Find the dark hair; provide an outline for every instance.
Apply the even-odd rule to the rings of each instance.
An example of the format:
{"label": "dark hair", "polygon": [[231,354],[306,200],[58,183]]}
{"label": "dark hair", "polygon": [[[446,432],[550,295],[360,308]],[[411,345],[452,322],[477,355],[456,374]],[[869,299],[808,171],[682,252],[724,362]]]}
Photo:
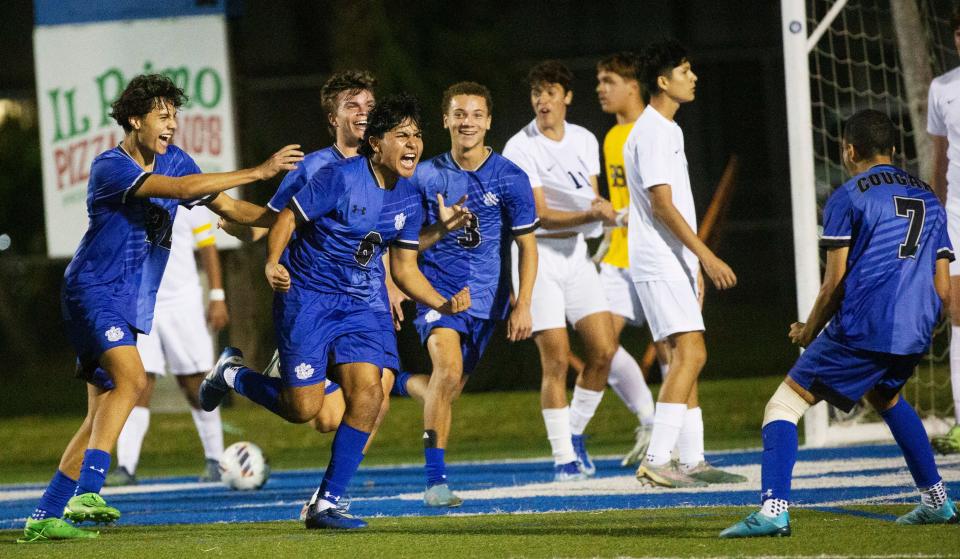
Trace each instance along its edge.
{"label": "dark hair", "polygon": [[484,98],[486,105],[488,114],[492,114],[492,97],[489,89],[485,86],[476,82],[468,81],[463,81],[454,84],[448,87],[443,94],[441,106],[442,113],[445,114],[449,109],[453,97],[459,95],[470,95]]}
{"label": "dark hair", "polygon": [[896,140],[896,131],[893,123],[887,115],[874,109],[868,109],[857,112],[844,122],[842,137],[845,143],[854,146],[858,157],[862,159],[868,159],[878,155],[889,155],[894,148]]}
{"label": "dark hair", "polygon": [[111,106],[112,110],[111,117],[127,132],[132,131],[132,126],[129,122],[129,118],[145,115],[152,111],[162,100],[166,100],[175,107],[180,107],[187,101],[187,97],[182,89],[176,86],[174,82],[167,76],[159,74],[143,74],[135,77],[131,80],[119,97]]}
{"label": "dark hair", "polygon": [[373,149],[368,140],[373,137],[383,138],[386,133],[409,120],[420,128],[421,122],[421,107],[417,97],[404,93],[392,95],[379,102],[369,114],[363,140],[358,150],[361,155],[368,157],[373,156]]}
{"label": "dark hair", "polygon": [[556,60],[547,60],[536,65],[529,70],[527,77],[528,85],[532,88],[540,84],[559,84],[563,88],[564,92],[570,91],[574,77],[572,72],[562,63]]}
{"label": "dark hair", "polygon": [[[377,84],[375,77],[370,72],[363,70],[347,70],[333,73],[324,84],[321,89],[321,103],[325,116],[336,113],[338,106],[338,98],[340,94],[346,92],[351,96],[355,95],[364,90],[373,91]],[[335,136],[335,129],[327,120],[329,133]]]}
{"label": "dark hair", "polygon": [[638,56],[634,53],[625,51],[612,54],[602,59],[598,62],[596,67],[598,72],[602,71],[606,71],[614,73],[626,80],[632,80],[639,81],[639,75],[640,65]]}
{"label": "dark hair", "polygon": [[658,77],[663,76],[669,76],[673,69],[681,65],[688,60],[687,50],[678,42],[672,39],[651,44],[643,48],[639,56],[640,71],[639,76],[639,82],[647,98],[659,94],[661,90],[658,84]]}
{"label": "dark hair", "polygon": [[955,32],[960,26],[960,2],[955,3],[949,20],[951,32]]}

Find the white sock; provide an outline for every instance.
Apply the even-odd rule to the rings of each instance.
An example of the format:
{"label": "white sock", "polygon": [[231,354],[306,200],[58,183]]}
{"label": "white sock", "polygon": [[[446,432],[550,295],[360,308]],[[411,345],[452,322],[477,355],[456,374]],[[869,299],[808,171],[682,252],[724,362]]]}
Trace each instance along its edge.
{"label": "white sock", "polygon": [[918,488],[921,498],[921,502],[926,505],[935,509],[941,508],[945,503],[947,499],[947,493],[943,482],[941,479],[937,484],[925,489]]}
{"label": "white sock", "polygon": [[960,425],[960,326],[951,326],[950,355],[950,361],[951,383],[955,417],[956,422]]}
{"label": "white sock", "polygon": [[764,501],[763,502],[760,513],[770,518],[775,518],[783,512],[788,510],[789,506],[787,500],[771,498]]}
{"label": "white sock", "polygon": [[594,415],[601,401],[603,395],[603,391],[595,391],[583,388],[579,386],[575,386],[571,403],[569,409],[571,435],[582,435],[587,425]]}
{"label": "white sock", "polygon": [[656,407],[654,426],[647,452],[646,459],[649,464],[655,466],[662,466],[670,461],[672,451],[677,442],[687,408],[686,404],[657,402]]}
{"label": "white sock", "polygon": [[150,420],[150,409],[145,407],[137,406],[132,409],[128,418],[122,429],[117,441],[117,466],[125,468],[130,474],[135,474],[141,451],[143,440],[148,429]]}
{"label": "white sock", "polygon": [[655,410],[655,404],[652,394],[645,381],[641,368],[634,358],[621,345],[612,358],[608,380],[608,384],[623,401],[629,410],[640,418],[640,422],[645,425],[652,423]]}
{"label": "white sock", "polygon": [[557,409],[543,409],[542,412],[547,432],[547,436],[550,443],[555,464],[560,465],[575,461],[577,458],[571,441],[570,411],[569,406]]}
{"label": "white sock", "polygon": [[209,412],[195,409],[191,409],[191,413],[201,441],[204,451],[205,459],[219,460],[223,453],[224,447],[221,417],[219,408]]}
{"label": "white sock", "polygon": [[240,367],[228,367],[224,372],[224,378],[225,382],[231,389],[235,389],[235,378],[238,372]]}
{"label": "white sock", "polygon": [[678,456],[681,467],[691,469],[700,464],[704,459],[704,449],[703,440],[704,432],[701,408],[687,408],[684,415],[683,424],[680,430],[677,442]]}

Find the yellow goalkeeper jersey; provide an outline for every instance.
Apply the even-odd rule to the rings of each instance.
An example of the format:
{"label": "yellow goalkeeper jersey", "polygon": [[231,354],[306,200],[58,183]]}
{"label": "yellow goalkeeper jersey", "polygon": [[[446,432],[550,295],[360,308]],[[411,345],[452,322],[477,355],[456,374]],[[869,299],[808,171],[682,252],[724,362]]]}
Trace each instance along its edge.
{"label": "yellow goalkeeper jersey", "polygon": [[[627,187],[624,163],[623,147],[634,123],[617,124],[607,132],[604,140],[603,147],[610,201],[615,211],[619,211],[629,207],[629,192]],[[627,246],[627,227],[618,227],[612,231],[610,247],[603,260],[604,263],[626,269],[629,265]]]}

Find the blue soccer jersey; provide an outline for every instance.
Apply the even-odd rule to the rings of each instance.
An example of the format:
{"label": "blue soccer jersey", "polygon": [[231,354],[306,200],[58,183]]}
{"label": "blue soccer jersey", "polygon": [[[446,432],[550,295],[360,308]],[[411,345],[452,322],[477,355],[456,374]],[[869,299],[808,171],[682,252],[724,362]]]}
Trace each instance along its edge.
{"label": "blue soccer jersey", "polygon": [[936,292],[933,280],[937,258],[955,258],[947,232],[945,211],[928,185],[895,166],[878,165],[846,182],[831,195],[824,210],[824,227],[820,245],[826,247],[850,246],[846,276],[843,281],[843,301],[826,330],[836,341],[857,349],[902,355],[921,353],[928,346],[941,309],[941,301]]}
{"label": "blue soccer jersey", "polygon": [[421,267],[424,275],[441,295],[448,298],[466,286],[470,286],[471,306],[466,313],[479,318],[503,319],[507,314],[511,283],[509,267],[505,265],[512,237],[532,232],[539,226],[531,185],[527,176],[519,167],[500,155],[492,151],[476,171],[463,170],[448,152],[419,164],[413,179],[423,196],[427,226],[439,220],[437,194],[442,194],[446,204],[453,204],[464,195],[469,196],[465,204],[475,218],[465,227],[444,237],[422,254]]}
{"label": "blue soccer jersey", "polygon": [[276,192],[266,206],[273,211],[279,213],[289,202],[293,196],[309,183],[311,177],[321,168],[346,158],[342,152],[334,145],[307,154],[295,169],[286,174]]}
{"label": "blue soccer jersey", "polygon": [[369,302],[379,308],[382,304],[380,295],[384,281],[383,252],[390,245],[413,250],[418,250],[422,215],[419,193],[410,181],[400,178],[392,190],[379,187],[368,158],[354,157],[327,166],[314,173],[306,186],[294,195],[288,205],[301,225],[289,247],[285,264],[289,267],[292,285],[326,293],[343,293]]}
{"label": "blue soccer jersey", "polygon": [[88,184],[87,203],[89,227],[64,275],[64,297],[78,304],[84,313],[93,313],[96,309],[107,308],[141,332],[150,333],[156,294],[170,252],[172,227],[178,204],[190,207],[213,200],[214,195],[188,201],[158,198],[138,198],[133,195],[151,174],[177,177],[201,172],[193,160],[178,147],[171,145],[164,155],[156,155],[153,173],[145,171],[119,146],[100,154],[92,163]]}

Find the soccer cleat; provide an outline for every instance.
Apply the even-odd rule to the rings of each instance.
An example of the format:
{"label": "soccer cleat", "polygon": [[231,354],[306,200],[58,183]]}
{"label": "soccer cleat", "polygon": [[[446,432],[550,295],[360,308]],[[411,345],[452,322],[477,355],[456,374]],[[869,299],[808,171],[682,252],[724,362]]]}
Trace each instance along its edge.
{"label": "soccer cleat", "polygon": [[56,540],[83,539],[90,539],[99,537],[99,532],[83,530],[76,527],[60,518],[52,517],[40,520],[27,519],[24,529],[24,533],[23,538],[18,539],[16,543],[29,543]]}
{"label": "soccer cleat", "polygon": [[217,482],[221,481],[221,473],[219,469],[219,461],[214,459],[206,459],[205,466],[205,471],[199,476],[198,481],[201,482]]}
{"label": "soccer cleat", "polygon": [[685,472],[689,477],[711,484],[740,483],[747,481],[745,476],[724,471],[716,468],[706,461],[701,461],[697,466],[692,469]]}
{"label": "soccer cleat", "polygon": [[136,485],[138,483],[135,475],[131,473],[123,466],[118,466],[106,476],[105,485],[111,487]]}
{"label": "soccer cleat", "polygon": [[580,461],[575,461],[564,464],[555,465],[554,472],[554,482],[563,482],[580,481],[588,479],[588,476],[582,471]]}
{"label": "soccer cleat", "polygon": [[[305,521],[307,516],[308,511],[311,505],[315,503],[319,495],[319,490],[318,488],[311,497],[302,507],[299,516],[299,521]],[[343,495],[338,501],[336,507],[341,513],[347,513],[351,506],[351,499],[349,495]]]}
{"label": "soccer cleat", "polygon": [[936,451],[942,454],[951,454],[960,453],[960,423],[953,427],[944,435],[931,438],[931,444]]}
{"label": "soccer cleat", "polygon": [[446,483],[442,483],[427,488],[424,494],[424,505],[428,507],[440,507],[455,508],[462,505],[463,499],[457,496],[451,491]]}
{"label": "soccer cleat", "polygon": [[596,473],[596,467],[589,455],[585,447],[585,435],[572,435],[572,443],[581,467],[581,471],[588,477],[593,477]]}
{"label": "soccer cleat", "polygon": [[[354,516],[340,510],[334,506],[329,506],[322,510],[318,510],[318,501],[309,505],[306,513],[304,522],[307,529],[337,529],[341,530],[352,529],[359,529],[367,527],[367,522]],[[324,501],[323,503],[330,505]]]}
{"label": "soccer cleat", "polygon": [[243,354],[238,348],[226,347],[220,355],[218,361],[202,381],[199,391],[199,398],[203,411],[212,411],[218,407],[230,389],[224,378],[224,373],[228,368],[242,365]]}
{"label": "soccer cleat", "polygon": [[650,465],[644,458],[636,472],[636,478],[645,486],[658,486],[672,488],[706,487],[707,483],[698,479],[693,478],[681,472],[672,462],[659,466]]}
{"label": "soccer cleat", "polygon": [[949,498],[938,510],[925,504],[921,504],[908,513],[898,518],[895,523],[905,525],[940,524],[957,524],[960,520],[957,509],[953,501]]}
{"label": "soccer cleat", "polygon": [[622,467],[637,465],[644,457],[651,438],[653,425],[639,425],[635,431],[635,444],[631,451],[625,455],[621,462]]}
{"label": "soccer cleat", "polygon": [[719,534],[719,538],[775,537],[791,536],[788,511],[784,511],[774,518],[763,515],[760,511],[755,511],[742,520],[724,530]]}
{"label": "soccer cleat", "polygon": [[121,515],[119,510],[108,505],[100,495],[96,493],[85,493],[76,495],[69,500],[64,510],[64,518],[77,523],[88,521],[98,523],[108,523],[113,522],[119,519]]}

